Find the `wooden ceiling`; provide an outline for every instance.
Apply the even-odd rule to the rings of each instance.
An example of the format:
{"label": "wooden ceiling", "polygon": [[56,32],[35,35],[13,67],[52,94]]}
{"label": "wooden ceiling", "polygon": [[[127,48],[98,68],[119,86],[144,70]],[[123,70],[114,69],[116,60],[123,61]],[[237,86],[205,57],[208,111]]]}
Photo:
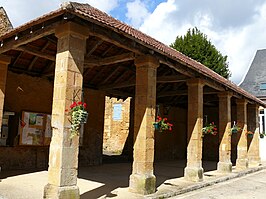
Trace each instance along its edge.
{"label": "wooden ceiling", "polygon": [[[161,103],[173,106],[187,106],[187,91],[186,80],[190,78],[200,77],[206,79],[205,77],[181,63],[177,63],[167,58],[160,54],[149,49],[118,33],[109,30],[96,24],[86,21],[80,17],[74,16],[68,14],[67,19],[64,15],[46,22],[45,27],[41,27],[42,24],[30,27],[19,34],[18,38],[13,38],[15,41],[9,39],[9,43],[2,48],[0,52],[12,58],[12,60],[9,66],[9,70],[18,73],[24,73],[33,76],[37,76],[42,78],[46,78],[53,82],[54,75],[56,54],[57,46],[57,39],[54,34],[56,27],[60,24],[70,21],[84,25],[91,30],[91,34],[87,40],[84,68],[84,87],[99,90],[104,90],[108,96],[122,98],[133,97],[135,93],[135,70],[134,61],[135,57],[145,54],[154,54],[160,60],[160,65],[157,71],[157,104]],[[217,93],[224,90],[224,87],[214,82],[206,81],[207,85],[204,88],[204,100],[206,105],[211,106],[218,106],[218,102]],[[235,92],[235,97],[239,96]],[[17,43],[16,40],[21,40]]]}

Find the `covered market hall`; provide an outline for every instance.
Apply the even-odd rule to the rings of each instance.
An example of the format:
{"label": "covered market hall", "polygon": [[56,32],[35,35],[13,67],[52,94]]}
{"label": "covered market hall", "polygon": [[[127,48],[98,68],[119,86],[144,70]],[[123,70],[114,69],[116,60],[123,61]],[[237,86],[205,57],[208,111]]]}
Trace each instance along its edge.
{"label": "covered market hall", "polygon": [[[2,171],[14,169],[48,168],[48,180],[44,189],[44,198],[80,198],[80,193],[77,184],[78,167],[102,164],[102,151],[104,124],[105,96],[113,97],[124,100],[131,96],[129,133],[124,150],[133,165],[128,179],[129,192],[145,195],[156,193],[156,176],[154,172],[154,163],[172,160],[185,160],[184,177],[187,181],[198,182],[203,180],[204,170],[202,160],[216,161],[217,171],[224,175],[232,172],[232,165],[241,170],[260,166],[259,147],[259,107],[266,107],[263,102],[239,87],[198,62],[118,20],[87,4],[70,2],[62,4],[59,9],[42,16],[19,27],[9,30],[0,36],[0,124],[1,128],[0,165]],[[74,101],[87,103],[88,118],[86,124],[82,125],[79,134],[72,136],[70,130],[72,125],[68,111]],[[173,125],[172,131],[159,132],[153,126],[157,116],[168,119]],[[217,125],[217,135],[203,134],[202,129],[210,123]],[[237,133],[231,130],[237,124]]]}

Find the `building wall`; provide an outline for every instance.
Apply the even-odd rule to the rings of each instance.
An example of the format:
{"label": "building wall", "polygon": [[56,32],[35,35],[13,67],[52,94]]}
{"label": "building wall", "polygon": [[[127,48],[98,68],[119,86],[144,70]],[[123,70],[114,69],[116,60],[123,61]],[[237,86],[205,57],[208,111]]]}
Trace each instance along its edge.
{"label": "building wall", "polygon": [[[203,148],[202,159],[205,160],[218,161],[219,153],[219,135],[213,135],[207,134],[209,135],[204,135],[203,140]],[[206,124],[206,115],[207,117],[207,123],[209,123],[214,122],[218,129],[218,134],[219,132],[219,108],[217,107],[204,107],[204,111],[203,126],[207,125]]]}
{"label": "building wall", "polygon": [[12,24],[11,24],[9,19],[3,7],[0,7],[0,37],[3,33],[4,34],[11,29],[12,29]]}
{"label": "building wall", "polygon": [[[160,114],[159,114],[162,118],[167,117],[168,121],[173,124],[173,130],[171,131],[159,132],[155,131],[155,159],[156,161],[167,160],[180,159],[184,159],[186,158],[187,138],[187,110],[184,108],[171,107],[169,111],[168,115],[163,115],[162,111],[160,111]],[[163,106],[160,106],[160,110],[162,110],[163,110]]]}
{"label": "building wall", "polygon": [[[22,146],[18,145],[18,127],[21,111],[30,111],[51,114],[52,109],[53,87],[53,82],[37,77],[33,77],[22,74],[16,74],[9,71],[8,74],[6,88],[6,95],[5,99],[4,110],[15,112],[15,116],[12,116],[9,121],[9,131],[8,146],[0,146],[0,165],[4,170],[5,168],[12,169],[35,168],[40,167],[47,168],[48,164],[48,155],[49,147],[44,147]],[[88,121],[84,129],[83,142],[83,146],[80,147],[80,159],[79,164],[84,165],[101,164],[103,131],[104,107],[105,96],[103,92],[93,90],[85,89],[84,98],[85,96],[85,101],[88,105],[88,113],[89,111]]]}
{"label": "building wall", "polygon": [[[103,150],[104,154],[116,155],[120,155],[124,149],[125,143],[129,133],[130,113],[130,97],[125,100],[119,100],[115,98],[106,97],[105,110],[104,132],[103,146]],[[118,113],[114,113],[114,105],[120,105],[122,106],[121,117],[114,119],[115,114],[120,114]]]}

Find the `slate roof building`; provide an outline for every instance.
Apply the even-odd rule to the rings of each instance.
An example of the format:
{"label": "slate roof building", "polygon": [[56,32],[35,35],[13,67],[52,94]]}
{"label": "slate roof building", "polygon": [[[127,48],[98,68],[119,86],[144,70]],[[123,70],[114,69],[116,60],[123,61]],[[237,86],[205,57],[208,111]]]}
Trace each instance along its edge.
{"label": "slate roof building", "polygon": [[[240,87],[241,87],[258,98],[264,102],[266,102],[266,69],[265,71],[266,63],[266,49],[260,49],[262,50],[257,50],[257,51],[249,69],[245,77],[244,77],[242,82],[240,83]],[[266,109],[261,108],[260,111],[259,117],[260,129],[260,133],[265,132],[266,128]],[[263,138],[260,141],[260,155],[262,159],[262,160],[266,160],[266,156],[264,152],[265,150],[266,152],[266,143]]]}
{"label": "slate roof building", "polygon": [[265,68],[266,64],[266,49],[262,49],[264,50],[259,50],[257,51],[250,67],[243,81],[241,82],[240,87],[241,87],[250,93],[254,95],[258,98],[265,102],[266,102],[266,72]]}

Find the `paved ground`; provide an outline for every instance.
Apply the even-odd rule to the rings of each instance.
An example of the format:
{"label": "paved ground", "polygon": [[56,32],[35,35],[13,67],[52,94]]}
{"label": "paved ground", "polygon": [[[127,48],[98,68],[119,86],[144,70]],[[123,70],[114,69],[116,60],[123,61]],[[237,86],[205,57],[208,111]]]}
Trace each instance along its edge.
{"label": "paved ground", "polygon": [[[134,199],[145,198],[142,196],[128,192],[128,180],[131,173],[131,163],[116,163],[114,164],[105,164],[100,166],[79,168],[78,185],[80,189],[81,199],[107,198],[124,199]],[[185,161],[175,161],[171,162],[163,162],[155,164],[155,173],[157,180],[157,193],[145,197],[146,198],[164,198],[173,196],[178,194],[197,189],[201,187],[212,185],[218,182],[230,179],[245,174],[234,170],[233,173],[226,176],[220,174],[215,171],[217,162],[203,162],[203,166],[205,171],[204,176],[204,181],[199,183],[194,183],[186,181],[182,178],[185,165]],[[41,199],[43,195],[43,189],[47,181],[47,171],[31,172],[33,171],[16,171],[8,172],[2,171],[0,174],[0,179],[3,179],[0,183],[0,199]],[[258,168],[246,170],[248,172],[252,172],[258,169]]]}
{"label": "paved ground", "polygon": [[235,179],[225,182],[217,184],[216,184],[212,186],[187,193],[180,196],[173,197],[173,199],[265,199],[266,197],[266,170],[261,170],[263,171],[258,172],[239,178]]}

